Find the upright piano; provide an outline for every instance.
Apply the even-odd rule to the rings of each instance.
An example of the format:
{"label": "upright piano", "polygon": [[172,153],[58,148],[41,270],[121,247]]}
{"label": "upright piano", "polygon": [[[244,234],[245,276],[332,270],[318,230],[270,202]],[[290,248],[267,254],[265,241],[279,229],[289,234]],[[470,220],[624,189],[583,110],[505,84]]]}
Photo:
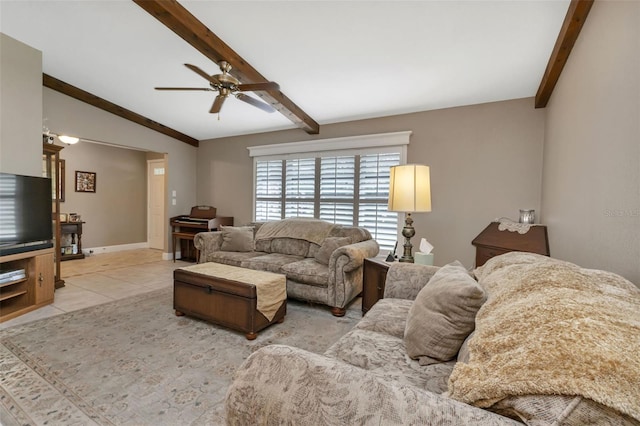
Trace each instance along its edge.
{"label": "upright piano", "polygon": [[221,225],[226,226],[233,226],[234,219],[232,217],[216,216],[216,207],[208,206],[193,206],[189,215],[181,215],[170,218],[170,223],[172,230],[173,258],[175,263],[176,255],[176,247],[179,240],[180,246],[181,259],[195,261],[197,262],[199,254],[193,244],[194,235],[200,232],[204,232],[217,230]]}

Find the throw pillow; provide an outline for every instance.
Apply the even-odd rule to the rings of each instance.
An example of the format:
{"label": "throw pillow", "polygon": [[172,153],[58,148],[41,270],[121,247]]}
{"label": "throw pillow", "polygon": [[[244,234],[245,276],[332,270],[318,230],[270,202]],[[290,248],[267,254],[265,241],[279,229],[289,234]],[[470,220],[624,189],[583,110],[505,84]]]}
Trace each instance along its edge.
{"label": "throw pillow", "polygon": [[405,329],[404,340],[408,355],[413,359],[419,359],[420,365],[427,365],[451,360],[456,356],[462,344],[467,337],[475,328],[475,315],[487,298],[483,290],[471,276],[461,263],[456,261],[439,269],[433,276],[424,288],[420,290],[409,312]]}
{"label": "throw pillow", "polygon": [[249,252],[254,250],[254,238],[253,227],[249,226],[234,227],[230,226],[221,226],[223,240],[221,246],[221,251],[244,252]]}
{"label": "throw pillow", "polygon": [[475,329],[464,341],[461,346],[458,353],[457,358],[457,362],[463,362],[468,363],[470,358],[469,345],[470,340],[472,339],[475,333]]}
{"label": "throw pillow", "polygon": [[315,260],[321,264],[328,265],[331,254],[338,248],[350,244],[351,240],[347,237],[327,237],[323,242],[320,248],[317,252],[315,256]]}

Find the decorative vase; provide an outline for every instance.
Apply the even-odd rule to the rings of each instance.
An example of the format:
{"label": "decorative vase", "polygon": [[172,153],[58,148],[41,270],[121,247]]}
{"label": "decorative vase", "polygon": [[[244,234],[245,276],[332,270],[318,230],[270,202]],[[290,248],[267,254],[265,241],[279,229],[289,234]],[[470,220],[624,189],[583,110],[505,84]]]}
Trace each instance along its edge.
{"label": "decorative vase", "polygon": [[520,213],[519,222],[525,224],[533,224],[535,221],[535,210],[531,209],[519,209]]}

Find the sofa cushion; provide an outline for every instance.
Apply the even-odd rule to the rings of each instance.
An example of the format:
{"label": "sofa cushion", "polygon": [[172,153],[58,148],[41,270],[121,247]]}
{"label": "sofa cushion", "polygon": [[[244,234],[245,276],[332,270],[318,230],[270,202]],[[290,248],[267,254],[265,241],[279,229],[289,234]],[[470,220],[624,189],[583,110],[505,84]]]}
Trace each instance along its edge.
{"label": "sofa cushion", "polygon": [[331,255],[337,248],[350,244],[351,242],[350,238],[344,237],[327,237],[323,242],[320,248],[315,255],[315,260],[321,264],[328,265]]}
{"label": "sofa cushion", "polygon": [[[276,253],[306,257],[309,250],[310,243],[306,240],[291,238],[275,238],[271,240],[270,249],[270,253]],[[263,239],[258,241],[264,241]]]}
{"label": "sofa cushion", "polygon": [[410,308],[413,302],[412,300],[385,298],[377,301],[374,305],[367,313],[354,327],[355,328],[387,334],[402,339],[404,336],[406,321]]}
{"label": "sofa cushion", "polygon": [[470,341],[473,337],[475,333],[475,331],[474,331],[465,339],[459,350],[457,357],[457,361],[460,362],[465,362],[465,363],[469,362],[470,356],[469,350],[468,346]]}
{"label": "sofa cushion", "polygon": [[277,273],[282,273],[282,266],[289,263],[296,262],[303,259],[303,257],[299,256],[288,255],[275,253],[273,253],[250,258],[243,261],[240,266],[246,268]]}
{"label": "sofa cushion", "polygon": [[383,333],[359,329],[353,329],[339,340],[326,351],[325,355],[364,369],[386,381],[401,384],[419,387],[439,394],[446,391],[448,378],[453,369],[454,362],[436,364],[428,366],[422,366],[416,361],[408,357],[404,344],[403,339]]}
{"label": "sofa cushion", "polygon": [[255,250],[261,252],[267,253],[271,253],[271,240],[256,240],[255,243]]}
{"label": "sofa cushion", "polygon": [[420,363],[424,365],[453,359],[456,355],[467,336],[474,330],[476,314],[486,299],[485,293],[460,262],[454,262],[439,269],[419,293],[409,312],[405,332],[405,342],[409,356],[414,359],[420,359]]}
{"label": "sofa cushion", "polygon": [[309,250],[306,256],[306,257],[313,258],[314,258],[321,246],[315,243],[310,243],[309,248]]}
{"label": "sofa cushion", "polygon": [[221,226],[222,236],[223,240],[221,246],[221,251],[238,252],[249,252],[254,251],[254,240],[253,236],[254,228],[249,226],[236,227],[230,226]]}
{"label": "sofa cushion", "polygon": [[215,262],[239,267],[243,261],[251,258],[264,255],[264,253],[256,252],[236,252],[216,251],[208,254],[206,261],[211,262]]}
{"label": "sofa cushion", "polygon": [[554,425],[573,426],[594,425],[637,426],[638,422],[631,417],[623,414],[614,409],[581,396],[567,395],[522,395],[520,396],[510,396],[502,399],[487,409],[492,412],[521,421],[529,425]]}
{"label": "sofa cushion", "polygon": [[320,287],[327,287],[329,278],[328,279],[329,270],[328,266],[318,263],[312,258],[307,258],[302,260],[285,264],[281,269],[282,273],[286,274],[287,278],[302,283]]}
{"label": "sofa cushion", "polygon": [[470,359],[468,363],[458,363],[450,379],[449,388],[453,399],[483,407],[508,396],[561,394],[582,396],[613,408],[640,420],[640,367],[640,340],[629,336],[640,336],[640,289],[620,275],[600,270],[586,269],[573,264],[530,253],[510,252],[490,259],[478,273],[489,296],[488,300],[479,311],[476,320],[476,333],[469,343]]}

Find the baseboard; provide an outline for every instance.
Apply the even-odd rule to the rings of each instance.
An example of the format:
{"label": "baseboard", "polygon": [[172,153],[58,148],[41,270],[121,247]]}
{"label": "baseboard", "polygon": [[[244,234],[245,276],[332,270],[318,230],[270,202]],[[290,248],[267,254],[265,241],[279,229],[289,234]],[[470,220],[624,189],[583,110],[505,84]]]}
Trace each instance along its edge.
{"label": "baseboard", "polygon": [[[171,253],[163,253],[162,256],[162,260],[173,260],[173,254]],[[179,257],[180,251],[176,252],[176,258],[179,258],[180,256]]]}
{"label": "baseboard", "polygon": [[[87,248],[83,248],[82,252],[86,255],[98,254],[115,252],[127,250],[131,250],[149,248],[149,244],[146,242],[139,243],[135,243],[118,245],[110,246],[99,247]],[[163,252],[163,259],[165,254]]]}

